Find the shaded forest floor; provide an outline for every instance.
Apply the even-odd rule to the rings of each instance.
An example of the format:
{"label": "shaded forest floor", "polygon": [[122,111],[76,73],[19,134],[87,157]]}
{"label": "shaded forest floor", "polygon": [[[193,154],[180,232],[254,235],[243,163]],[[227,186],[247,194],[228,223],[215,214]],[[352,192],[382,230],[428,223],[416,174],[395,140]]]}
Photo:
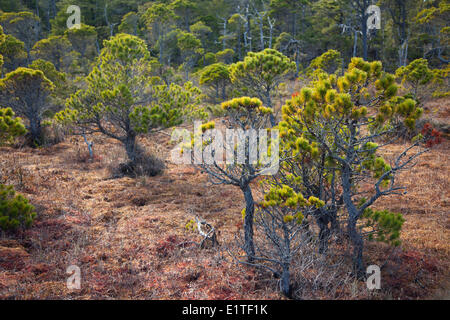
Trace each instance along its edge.
{"label": "shaded forest floor", "polygon": [[[213,186],[208,183],[207,177],[191,167],[174,165],[167,162],[167,168],[163,174],[155,177],[123,178],[111,179],[109,168],[124,156],[122,148],[114,141],[97,136],[93,138],[97,159],[93,162],[86,162],[85,143],[80,139],[71,136],[64,142],[54,146],[38,149],[0,148],[0,166],[4,182],[15,185],[16,189],[27,196],[37,208],[38,216],[32,228],[14,237],[4,235],[0,240],[0,299],[280,299],[277,289],[277,281],[266,274],[235,264],[227,254],[219,249],[200,249],[196,244],[202,239],[197,233],[185,230],[186,223],[196,215],[205,219],[219,230],[218,240],[222,244],[230,244],[242,225],[241,211],[244,204],[242,193],[233,186]],[[366,248],[366,264],[383,264],[381,290],[377,292],[366,291],[364,282],[353,280],[337,298],[352,299],[366,298],[387,299],[449,298],[450,278],[449,267],[450,229],[449,140],[445,142],[421,157],[410,173],[401,173],[400,182],[408,188],[408,195],[383,199],[377,205],[403,214],[406,220],[402,234],[402,247],[394,250],[380,243],[369,243]],[[166,157],[173,147],[167,134],[161,133],[151,138],[142,138],[140,143],[160,157]],[[66,267],[77,264],[81,270],[81,290],[69,290],[66,286]],[[333,298],[322,292],[311,292],[309,298]],[[440,114],[448,124],[448,101],[447,101]],[[391,147],[388,152],[398,153],[405,145],[398,144]]]}

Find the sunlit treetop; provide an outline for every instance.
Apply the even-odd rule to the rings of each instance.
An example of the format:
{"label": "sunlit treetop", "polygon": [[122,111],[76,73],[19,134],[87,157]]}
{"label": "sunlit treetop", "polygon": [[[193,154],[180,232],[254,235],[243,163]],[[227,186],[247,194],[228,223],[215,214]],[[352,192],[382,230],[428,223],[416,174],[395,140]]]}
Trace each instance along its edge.
{"label": "sunlit treetop", "polygon": [[261,115],[266,115],[272,113],[272,109],[263,106],[261,100],[257,98],[243,97],[239,98],[236,98],[226,102],[222,103],[221,107],[226,111],[242,113],[250,113],[254,112]]}
{"label": "sunlit treetop", "polygon": [[259,77],[264,81],[266,86],[269,86],[276,81],[277,78],[295,70],[295,63],[278,51],[273,49],[266,49],[260,52],[249,52],[243,61],[238,62],[230,66],[231,76],[232,81],[235,81],[245,77]]}
{"label": "sunlit treetop", "polygon": [[308,75],[314,78],[319,78],[321,73],[336,74],[341,70],[342,60],[340,52],[331,49],[311,61],[310,65],[306,71],[307,75]]}
{"label": "sunlit treetop", "polygon": [[222,81],[229,81],[230,77],[228,68],[225,64],[221,63],[216,63],[205,67],[201,72],[200,75],[200,84],[208,84],[217,82]]}

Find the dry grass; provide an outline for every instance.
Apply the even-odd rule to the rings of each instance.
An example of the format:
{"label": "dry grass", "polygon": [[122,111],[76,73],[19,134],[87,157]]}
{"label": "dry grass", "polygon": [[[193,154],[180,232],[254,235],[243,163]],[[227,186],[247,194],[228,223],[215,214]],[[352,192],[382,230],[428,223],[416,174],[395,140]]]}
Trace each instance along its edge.
{"label": "dry grass", "polygon": [[[0,298],[7,299],[244,299],[280,299],[277,289],[277,281],[265,273],[238,265],[221,249],[200,250],[195,243],[201,239],[198,235],[185,229],[186,223],[197,214],[219,229],[219,243],[231,246],[236,232],[242,227],[241,211],[244,197],[232,186],[211,186],[204,175],[190,167],[170,164],[161,176],[111,179],[107,167],[123,158],[123,149],[115,142],[96,135],[94,141],[95,161],[85,161],[82,139],[73,138],[57,145],[39,150],[2,148],[0,161],[3,182],[13,184],[37,206],[38,217],[33,227],[14,238],[3,236],[0,240]],[[345,287],[339,291],[338,297],[347,299],[366,298],[448,298],[449,260],[449,141],[445,142],[424,155],[410,173],[403,173],[399,180],[408,188],[408,194],[402,197],[391,197],[378,202],[377,206],[403,213],[406,219],[402,236],[403,246],[392,253],[390,248],[381,244],[369,244],[366,249],[367,263],[383,264],[382,292],[372,293],[367,291],[363,282],[348,280]],[[172,146],[167,134],[162,133],[155,137],[142,139],[141,144],[160,156],[167,155]],[[71,291],[66,288],[66,268],[74,264],[81,268],[82,276],[81,291]],[[302,293],[305,297],[329,298],[325,289],[311,294]],[[388,150],[395,154],[405,146],[395,145]]]}

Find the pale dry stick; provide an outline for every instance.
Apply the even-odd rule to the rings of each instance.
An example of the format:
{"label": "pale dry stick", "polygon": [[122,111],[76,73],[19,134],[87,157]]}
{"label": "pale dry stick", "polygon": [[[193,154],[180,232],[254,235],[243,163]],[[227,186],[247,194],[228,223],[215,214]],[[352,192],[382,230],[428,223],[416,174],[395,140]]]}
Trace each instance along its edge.
{"label": "pale dry stick", "polygon": [[[210,224],[196,216],[195,220],[197,224],[197,229],[200,234],[200,235],[204,237],[200,244],[201,249],[202,248],[206,247],[205,246],[206,241],[211,241],[212,247],[218,246],[219,244],[217,240],[216,229]],[[203,230],[203,225],[206,229],[207,230]]]}

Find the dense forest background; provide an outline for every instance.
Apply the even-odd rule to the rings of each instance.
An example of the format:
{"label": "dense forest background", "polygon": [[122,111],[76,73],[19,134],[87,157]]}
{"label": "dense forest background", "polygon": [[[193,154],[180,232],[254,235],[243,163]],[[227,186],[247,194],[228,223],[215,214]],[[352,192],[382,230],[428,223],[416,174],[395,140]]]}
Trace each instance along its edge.
{"label": "dense forest background", "polygon": [[[448,26],[449,14],[447,1],[395,0],[370,1],[324,0],[168,0],[155,1],[135,0],[80,0],[75,2],[68,0],[24,0],[18,1],[0,0],[0,23],[8,38],[0,48],[0,52],[4,57],[3,73],[8,72],[40,58],[51,61],[57,70],[74,75],[88,73],[90,64],[103,46],[103,40],[118,33],[129,33],[145,39],[153,56],[158,58],[159,62],[176,70],[194,71],[218,61],[229,63],[242,60],[248,51],[258,51],[268,48],[277,49],[297,63],[299,70],[306,68],[313,59],[330,49],[335,49],[341,53],[345,66],[354,55],[370,61],[381,60],[386,71],[392,72],[418,58],[427,58],[431,67],[439,68],[448,63]],[[381,29],[368,29],[366,8],[371,4],[377,4],[381,10]],[[71,5],[80,6],[82,29],[67,30],[67,21],[70,15],[66,10]]]}

